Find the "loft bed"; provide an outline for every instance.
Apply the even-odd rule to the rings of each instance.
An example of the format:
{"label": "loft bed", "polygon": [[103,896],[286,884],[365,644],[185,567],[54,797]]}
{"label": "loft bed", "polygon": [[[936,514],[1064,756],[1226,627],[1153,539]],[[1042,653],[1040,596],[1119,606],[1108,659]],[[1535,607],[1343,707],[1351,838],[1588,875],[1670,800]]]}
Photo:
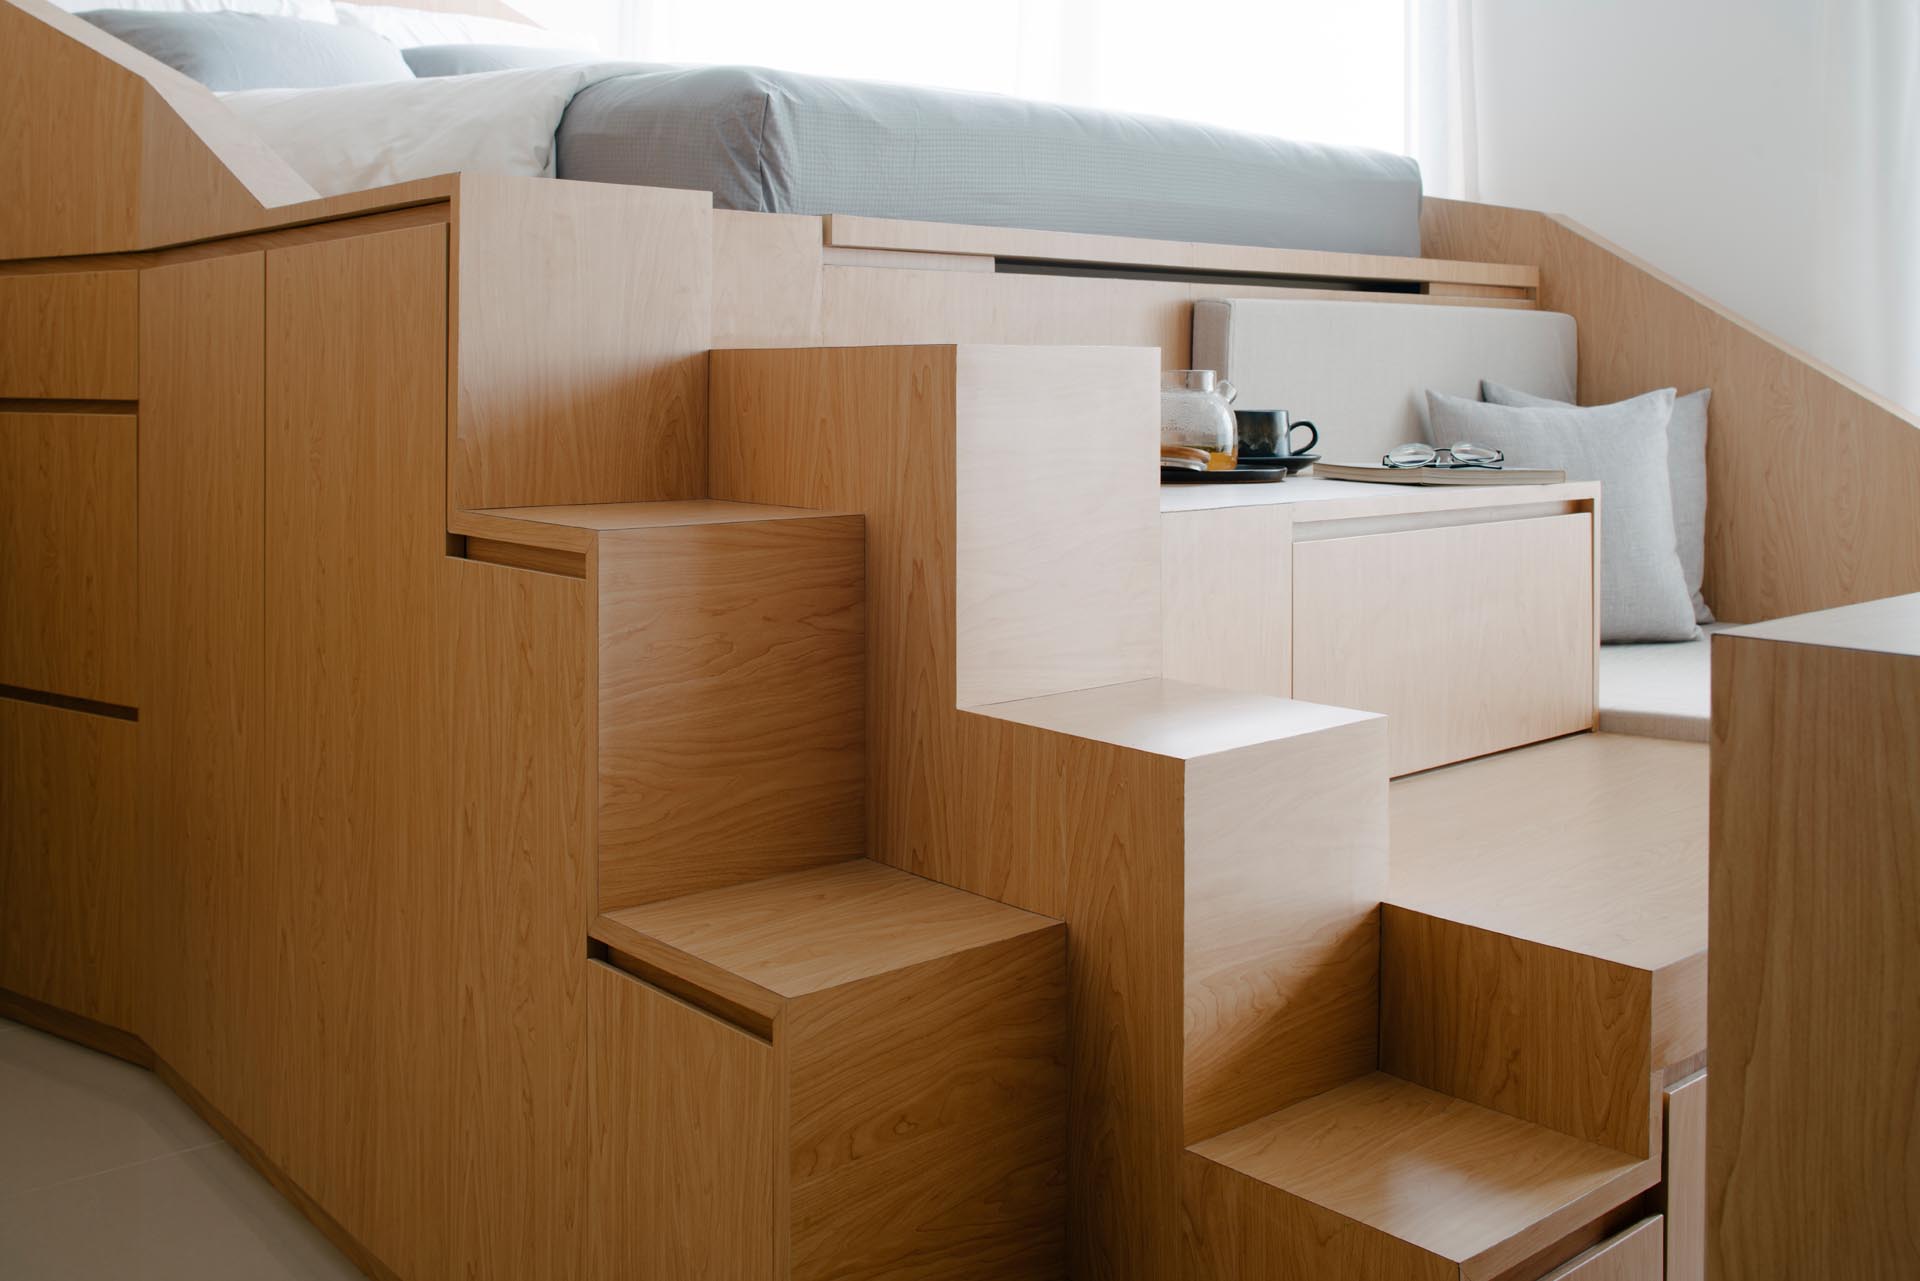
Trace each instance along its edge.
{"label": "loft bed", "polygon": [[[1296,1248],[1325,1276],[1542,1276],[1594,1256],[1675,1252],[1698,1173],[1705,960],[1698,747],[1587,735],[1387,785],[1396,750],[1380,717],[1205,679],[1159,580],[1179,535],[1148,473],[1155,370],[1191,361],[1193,303],[1215,297],[1560,312],[1575,319],[1583,404],[1668,385],[1714,387],[1706,593],[1721,619],[1744,622],[1915,589],[1920,527],[1904,498],[1920,452],[1912,420],[1560,218],[1425,199],[1416,257],[713,207],[707,192],[462,174],[322,198],[201,88],[38,0],[0,0],[8,158],[20,196],[0,208],[0,418],[8,433],[7,625],[0,629],[0,1011],[152,1065],[374,1276],[1259,1275]],[[1382,1136],[1435,1198],[1393,1208],[1367,1200]],[[1479,984],[1533,982],[1489,1045],[1464,1044]],[[1427,528],[1404,502],[1315,512],[1363,538]],[[1461,837],[1461,806],[1527,796],[1499,851]],[[1578,814],[1550,805],[1556,761],[1597,789]],[[1599,499],[1573,486],[1540,519],[1592,524]],[[1448,897],[1464,868],[1508,911]],[[1040,441],[1077,462],[1054,476],[1023,465]],[[1527,1089],[1488,1080],[1487,1061],[1526,1064]],[[1558,1074],[1568,1044],[1608,1074]],[[1299,633],[1279,596],[1245,606]],[[1621,1008],[1560,998],[1601,982]],[[1340,1152],[1313,1147],[1330,1123],[1357,1137]],[[1628,832],[1606,798],[1636,797]]]}

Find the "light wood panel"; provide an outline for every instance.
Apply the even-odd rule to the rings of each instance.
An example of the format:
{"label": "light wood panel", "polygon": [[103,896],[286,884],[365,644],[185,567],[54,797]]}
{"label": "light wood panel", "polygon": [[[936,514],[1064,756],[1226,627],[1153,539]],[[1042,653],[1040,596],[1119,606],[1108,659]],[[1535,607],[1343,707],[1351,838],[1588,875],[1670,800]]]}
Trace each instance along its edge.
{"label": "light wood panel", "polygon": [[285,1013],[269,993],[270,958],[279,943],[271,891],[275,859],[263,856],[265,777],[258,765],[269,744],[263,673],[266,509],[263,490],[265,390],[265,255],[256,252],[150,269],[141,278],[140,346],[146,357],[139,393],[143,427],[139,472],[142,725],[140,737],[144,871],[150,936],[168,957],[155,971],[139,1027],[148,1044],[224,1116],[247,1135],[266,1136],[273,1092],[258,1078],[270,1026]]}
{"label": "light wood panel", "polygon": [[1349,721],[1188,763],[1185,794],[1183,1142],[1194,1143],[1364,1074],[1379,1062],[1379,905],[1387,880],[1387,724],[1380,718],[1354,715]]}
{"label": "light wood panel", "polygon": [[1658,1103],[1653,1090],[1651,973],[1388,905],[1381,906],[1380,995],[1380,1067],[1400,1078],[1634,1156],[1658,1155]]}
{"label": "light wood panel", "polygon": [[[1628,1199],[1657,1180],[1659,1163],[1627,1156],[1377,1073],[1190,1148],[1182,1170],[1189,1211],[1188,1276],[1225,1278],[1289,1274],[1344,1281],[1383,1277],[1492,1278]],[[1206,1204],[1226,1192],[1225,1208]]]}
{"label": "light wood panel", "polygon": [[138,274],[129,270],[0,275],[0,397],[130,400],[138,393]]}
{"label": "light wood panel", "polygon": [[1292,693],[1292,512],[1284,506],[1265,506],[1164,513],[1161,520],[1162,674],[1171,679],[1216,684],[1284,697]]}
{"label": "light wood panel", "polygon": [[825,244],[838,247],[986,256],[1031,261],[1088,263],[1348,280],[1437,281],[1528,287],[1538,285],[1538,272],[1533,267],[1262,247],[1206,244],[1090,234],[903,220],[836,214],[825,217]]}
{"label": "light wood panel", "polygon": [[712,242],[709,194],[586,183],[562,184],[471,174],[459,179],[454,264],[457,324],[447,504],[450,509],[701,497],[705,486],[706,351],[710,344]]}
{"label": "light wood panel", "polygon": [[591,963],[588,975],[591,1044],[590,1105],[595,1118],[585,1226],[588,1233],[587,1273],[597,1277],[703,1277],[771,1281],[791,1275],[787,1248],[788,1178],[783,1161],[781,1070],[773,1047],[603,964]]}
{"label": "light wood panel", "polygon": [[1920,1043],[1920,894],[1912,873],[1912,853],[1920,841],[1920,671],[1911,633],[1889,626],[1885,653],[1724,633],[1715,637],[1709,1022],[1714,1084],[1709,1096],[1707,1275],[1716,1278],[1910,1275],[1920,1270],[1920,1243],[1912,1230],[1920,1189],[1914,1134],[1916,1048]]}
{"label": "light wood panel", "polygon": [[1665,1139],[1663,1147],[1664,1245],[1664,1281],[1700,1281],[1706,1275],[1708,1095],[1706,1072],[1692,1075],[1664,1091]]}
{"label": "light wood panel", "polygon": [[[862,859],[608,914],[594,928],[619,966],[652,977],[703,1009],[734,1020],[738,994],[765,1020],[738,1020],[732,1035],[765,1047],[776,1067],[775,1141],[769,1167],[755,1149],[731,1154],[728,1178],[755,1179],[755,1162],[790,1195],[791,1276],[813,1278],[1055,1277],[1061,1273],[1065,1233],[1066,1085],[1065,930],[1058,923]],[[651,1127],[683,1125],[671,1113],[627,1121],[634,1147],[644,1147]],[[685,1110],[697,1114],[729,1086],[723,1078]],[[669,1161],[647,1175],[668,1183],[681,1177]],[[637,1180],[623,1195],[637,1205],[653,1193]],[[658,1228],[703,1239],[706,1226]],[[611,1110],[599,1124],[620,1126]]]}
{"label": "light wood panel", "polygon": [[0,517],[0,613],[9,623],[0,633],[0,684],[131,707],[139,703],[137,663],[139,629],[138,588],[137,428],[132,414],[0,412],[0,492],[8,496]]}
{"label": "light wood panel", "polygon": [[864,540],[859,516],[715,522],[605,530],[598,537],[600,715],[598,832],[599,904],[602,910],[760,878],[859,855],[866,841]]}
{"label": "light wood panel", "polygon": [[1708,523],[1705,596],[1722,620],[1756,620],[1920,590],[1920,517],[1910,500],[1912,477],[1920,473],[1920,422],[1898,408],[1569,220],[1539,213],[1428,198],[1423,204],[1423,247],[1426,254],[1455,258],[1495,257],[1540,265],[1542,307],[1572,314],[1578,322],[1580,401],[1601,404],[1665,386],[1713,389],[1708,447]]}
{"label": "light wood panel", "polygon": [[118,251],[187,241],[259,223],[266,207],[313,199],[316,193],[200,85],[121,41],[42,0],[0,0],[0,45],[9,51],[10,74],[0,86],[0,141],[14,166],[14,198],[0,208],[0,259]]}
{"label": "light wood panel", "polygon": [[1660,1281],[1663,1276],[1672,1277],[1671,1272],[1664,1272],[1661,1248],[1663,1228],[1661,1216],[1652,1216],[1630,1229],[1587,1251],[1549,1274],[1543,1281]]}
{"label": "light wood panel", "polygon": [[1384,713],[1390,717],[1392,772],[1399,775],[1591,727],[1595,720],[1594,546],[1592,517],[1579,514],[1529,520],[1301,542],[1294,546],[1294,693],[1301,698]]}
{"label": "light wood panel", "polygon": [[711,213],[713,242],[712,345],[717,348],[802,346],[814,343],[819,326],[822,285],[822,219],[816,216],[772,214],[715,209]]}
{"label": "light wood panel", "polygon": [[[955,701],[963,708],[1151,677],[1160,674],[1158,483],[1150,464],[1159,439],[1158,380],[1152,353],[1136,349],[1037,349],[963,346],[955,349],[954,448]],[[1051,447],[1073,455],[1073,467],[1034,466],[1035,449]]]}
{"label": "light wood panel", "polygon": [[125,1030],[134,1025],[142,976],[142,947],[148,936],[142,926],[138,839],[137,727],[132,722],[0,697],[0,988]]}

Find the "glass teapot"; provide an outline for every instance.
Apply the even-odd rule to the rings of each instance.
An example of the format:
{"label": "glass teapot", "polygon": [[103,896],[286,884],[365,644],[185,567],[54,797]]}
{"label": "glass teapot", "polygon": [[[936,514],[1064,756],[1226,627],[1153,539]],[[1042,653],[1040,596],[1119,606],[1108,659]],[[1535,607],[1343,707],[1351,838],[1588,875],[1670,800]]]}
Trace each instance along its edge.
{"label": "glass teapot", "polygon": [[1231,382],[1217,381],[1214,370],[1179,370],[1162,372],[1160,403],[1162,455],[1168,459],[1190,458],[1196,463],[1204,452],[1206,470],[1233,470],[1237,463],[1237,423],[1230,406],[1237,393]]}

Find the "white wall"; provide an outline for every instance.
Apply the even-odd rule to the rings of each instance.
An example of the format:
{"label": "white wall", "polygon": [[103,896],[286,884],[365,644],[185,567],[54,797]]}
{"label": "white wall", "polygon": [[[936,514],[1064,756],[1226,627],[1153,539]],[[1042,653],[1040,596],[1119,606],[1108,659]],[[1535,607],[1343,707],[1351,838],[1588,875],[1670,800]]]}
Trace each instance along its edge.
{"label": "white wall", "polygon": [[1471,0],[1480,200],[1563,213],[1889,398],[1920,411],[1920,6],[1913,0]]}

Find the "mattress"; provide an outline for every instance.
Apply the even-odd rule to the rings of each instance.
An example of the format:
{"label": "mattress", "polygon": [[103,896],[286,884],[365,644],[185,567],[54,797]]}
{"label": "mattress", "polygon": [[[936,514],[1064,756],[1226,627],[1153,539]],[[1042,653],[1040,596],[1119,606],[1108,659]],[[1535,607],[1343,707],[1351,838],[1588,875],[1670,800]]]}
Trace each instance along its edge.
{"label": "mattress", "polygon": [[1295,142],[1183,122],[1061,106],[1000,96],[825,78],[742,67],[649,68],[599,81],[574,96],[557,131],[557,171],[560,178],[711,191],[718,208],[796,214],[845,214],[1218,243],[1418,256],[1421,175],[1410,158],[1370,150]]}

